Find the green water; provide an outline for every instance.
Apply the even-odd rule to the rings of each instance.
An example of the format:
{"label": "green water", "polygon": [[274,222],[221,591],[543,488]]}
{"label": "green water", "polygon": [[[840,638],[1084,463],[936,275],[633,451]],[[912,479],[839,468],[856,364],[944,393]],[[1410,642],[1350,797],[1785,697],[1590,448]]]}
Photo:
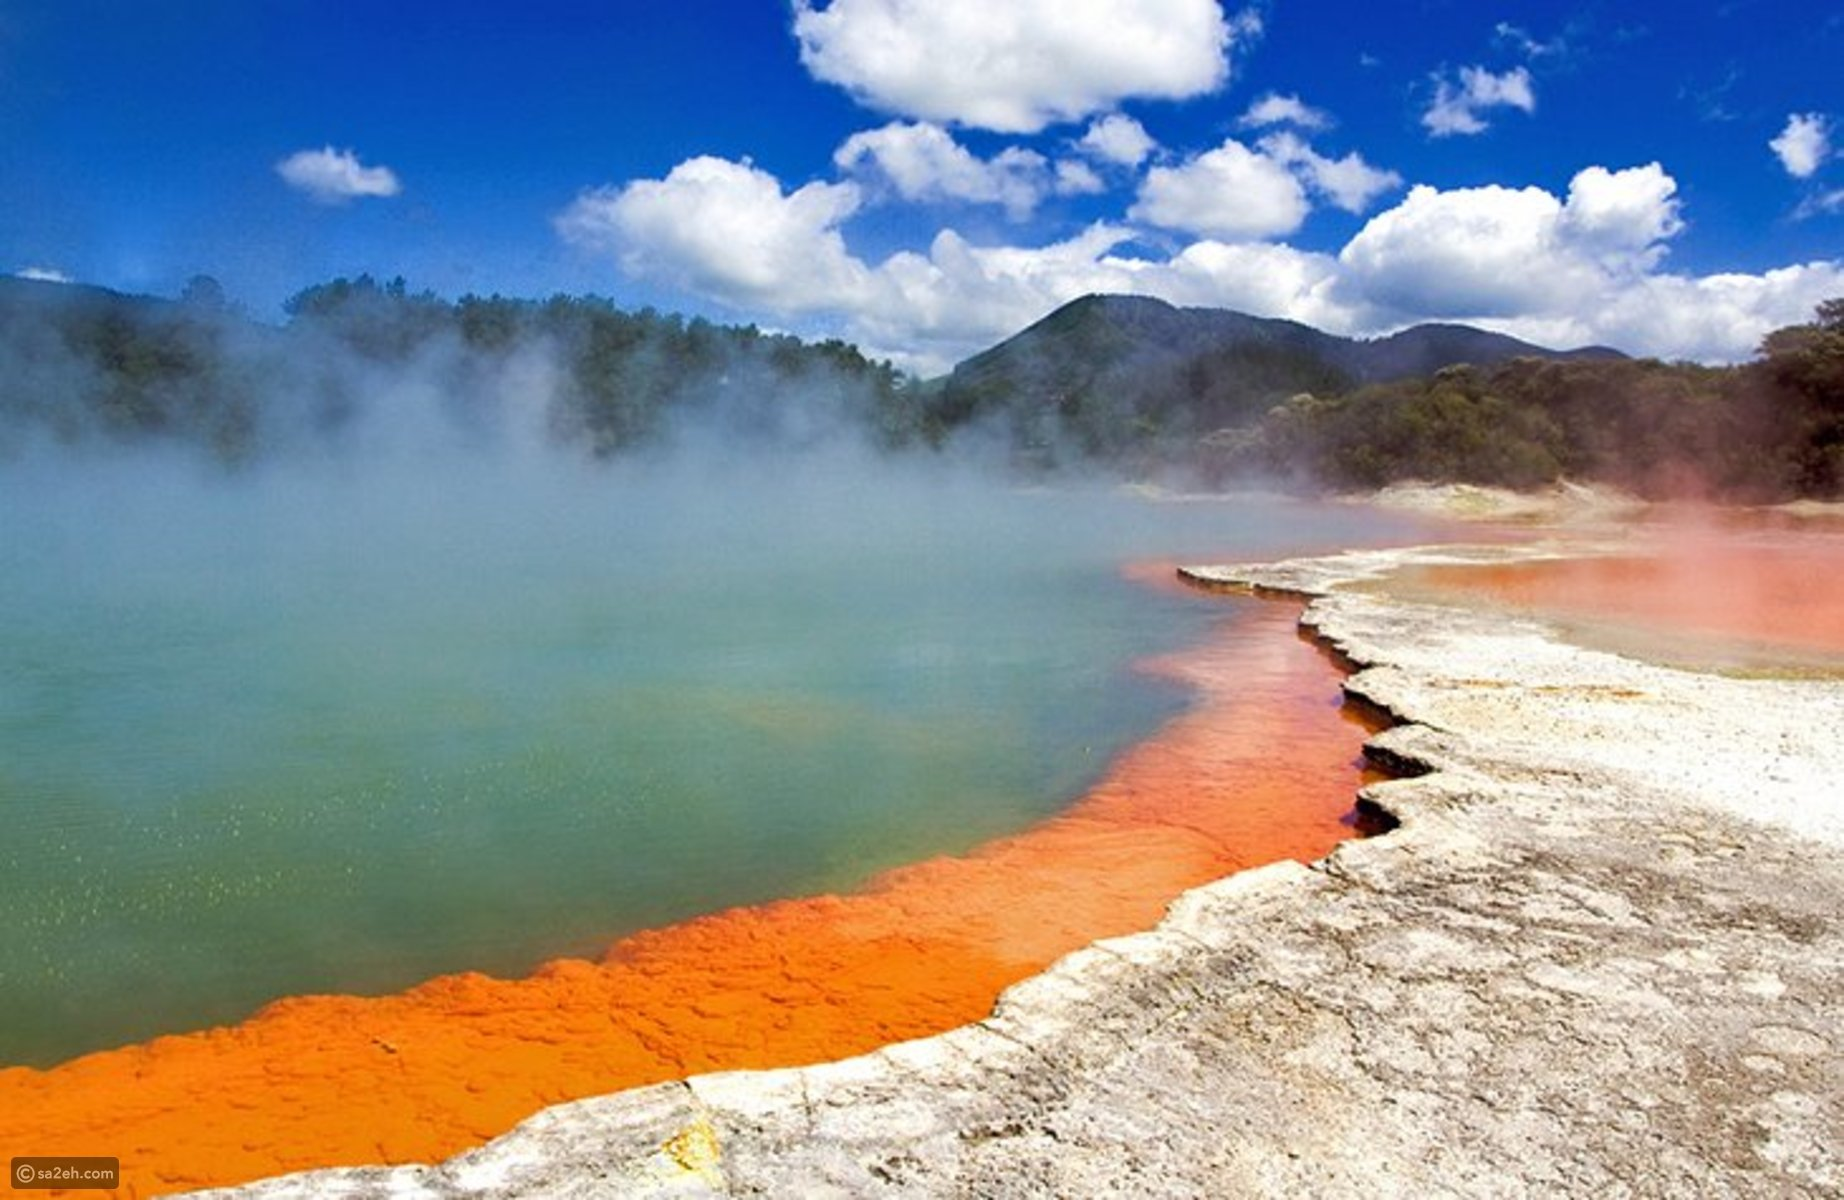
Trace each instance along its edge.
{"label": "green water", "polygon": [[1117,495],[1018,492],[987,484],[786,468],[574,470],[471,465],[358,473],[332,465],[227,481],[147,466],[13,467],[0,488],[0,1063],[49,1063],[86,1050],[241,1018],[270,998],[305,991],[386,992],[458,968],[517,974],[556,954],[594,954],[619,934],[743,902],[850,887],[878,869],[1019,829],[1078,796],[1120,748],[1153,730],[1185,697],[1132,671],[1135,658],[1182,645],[1237,611],[1234,603],[1159,592],[1121,580],[1122,561],[1147,556],[1241,557],[1384,536],[1376,519],[1273,502],[1154,504]]}

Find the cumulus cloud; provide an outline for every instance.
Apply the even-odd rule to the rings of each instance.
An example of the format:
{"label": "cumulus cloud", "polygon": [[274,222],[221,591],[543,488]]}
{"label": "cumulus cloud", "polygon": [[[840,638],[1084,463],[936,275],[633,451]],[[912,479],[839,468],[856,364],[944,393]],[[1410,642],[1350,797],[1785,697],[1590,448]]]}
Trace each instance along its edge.
{"label": "cumulus cloud", "polygon": [[1260,128],[1285,124],[1309,131],[1329,129],[1333,122],[1330,114],[1306,104],[1296,95],[1285,95],[1269,92],[1254,102],[1238,121],[1241,128]]}
{"label": "cumulus cloud", "polygon": [[1131,97],[1179,99],[1213,92],[1226,81],[1231,43],[1258,32],[1259,24],[1228,21],[1216,0],[1090,0],[1074,5],[1055,0],[834,0],[824,8],[795,0],[793,28],[802,62],[814,77],[841,86],[863,104],[898,115],[1014,133],[1033,133],[1055,122],[1079,120]]}
{"label": "cumulus cloud", "polygon": [[1157,144],[1140,123],[1131,117],[1119,114],[1110,114],[1092,122],[1077,147],[1098,160],[1127,167],[1137,166],[1157,148]]}
{"label": "cumulus cloud", "polygon": [[924,362],[941,367],[1028,324],[1066,300],[1089,292],[1122,290],[1130,276],[1119,268],[1111,252],[1133,234],[1121,227],[1098,223],[1068,240],[1038,247],[975,247],[952,229],[937,233],[926,253],[898,252],[876,268],[877,287],[870,303],[850,315],[855,333],[874,346],[903,345]]}
{"label": "cumulus cloud", "polygon": [[1553,308],[1589,281],[1583,265],[1572,256],[1553,261],[1563,203],[1543,189],[1492,186],[1444,191],[1418,184],[1401,204],[1374,217],[1339,254],[1350,291],[1396,311],[1448,318],[1510,315],[1534,307]]}
{"label": "cumulus cloud", "polygon": [[1577,174],[1565,199],[1535,187],[1512,189],[1497,186],[1444,190],[1417,185],[1402,203],[1370,220],[1339,255],[1350,285],[1371,301],[1403,312],[1454,318],[1501,317],[1534,310],[1564,311],[1654,267],[1663,253],[1662,241],[1681,230],[1675,182],[1656,164],[1614,172],[1595,166]]}
{"label": "cumulus cloud", "polygon": [[1331,332],[1344,333],[1360,332],[1361,307],[1348,304],[1337,295],[1338,261],[1332,256],[1275,243],[1228,243],[1206,240],[1191,244],[1167,260],[1140,263],[1135,276],[1136,289],[1181,304],[1230,308],[1256,315],[1297,320]]}
{"label": "cumulus cloud", "polygon": [[1263,153],[1272,159],[1293,168],[1312,190],[1345,211],[1361,215],[1379,195],[1402,186],[1403,179],[1396,172],[1372,167],[1356,151],[1336,160],[1321,156],[1303,140],[1291,132],[1282,132],[1264,137],[1258,144]]}
{"label": "cumulus cloud", "polygon": [[877,353],[924,372],[935,372],[1088,292],[1140,292],[1184,303],[1228,305],[1345,329],[1350,321],[1330,294],[1336,260],[1282,246],[1198,242],[1167,258],[1139,258],[1119,252],[1138,235],[1127,226],[1100,222],[1069,238],[1041,246],[977,246],[950,228],[939,231],[925,251],[900,251],[873,265],[849,253],[839,227],[862,202],[858,185],[811,183],[792,191],[753,164],[706,157],[688,160],[660,179],[586,191],[554,221],[560,236],[587,251],[609,254],[628,275],[665,282],[728,307],[785,318],[824,314],[835,329]]}
{"label": "cumulus cloud", "polygon": [[66,284],[75,282],[71,276],[57,269],[43,266],[26,266],[14,272],[15,277],[33,281]]}
{"label": "cumulus cloud", "polygon": [[1844,259],[1792,265],[1758,274],[1722,273],[1699,277],[1663,273],[1642,278],[1594,297],[1592,304],[1573,310],[1527,314],[1482,324],[1543,344],[1561,346],[1606,343],[1631,353],[1673,360],[1732,362],[1749,358],[1769,331],[1810,321],[1817,304],[1844,291]]}
{"label": "cumulus cloud", "polygon": [[[1631,267],[1622,274],[1581,255],[1534,267],[1544,285],[1525,290],[1518,303],[1459,304],[1463,296],[1431,279],[1426,296],[1399,285],[1392,294],[1369,294],[1374,281],[1340,257],[1278,244],[1198,240],[1165,257],[1143,257],[1126,252],[1134,234],[1128,228],[1102,224],[1071,240],[1037,248],[972,246],[951,231],[939,234],[927,254],[899,254],[876,269],[875,302],[850,316],[849,332],[873,346],[908,348],[913,362],[935,371],[1012,333],[1073,298],[1091,292],[1141,293],[1180,304],[1222,307],[1304,322],[1332,332],[1368,337],[1427,320],[1462,320],[1557,348],[1606,343],[1636,354],[1707,361],[1738,361],[1750,357],[1767,331],[1807,320],[1820,300],[1844,293],[1844,260],[1803,264],[1757,274],[1675,275]],[[1465,267],[1465,259],[1450,252],[1442,262]],[[1567,213],[1568,204],[1550,196],[1550,203]]]}
{"label": "cumulus cloud", "polygon": [[1136,236],[1130,228],[1102,222],[1072,238],[1041,247],[976,247],[951,230],[937,235],[926,254],[899,253],[877,268],[878,298],[867,310],[853,314],[853,332],[872,346],[909,346],[912,360],[927,370],[942,370],[960,358],[1014,332],[1074,298],[1089,293],[1131,293],[1156,296],[1175,303],[1219,306],[1306,321],[1327,329],[1350,329],[1352,316],[1331,294],[1337,264],[1333,258],[1280,245],[1197,242],[1166,258],[1143,258],[1120,252]]}
{"label": "cumulus cloud", "polygon": [[1434,99],[1422,117],[1422,123],[1434,137],[1480,134],[1489,128],[1489,123],[1480,115],[1483,110],[1499,107],[1515,108],[1527,113],[1535,112],[1535,97],[1532,77],[1526,68],[1519,66],[1497,75],[1482,67],[1461,67],[1457,81],[1437,74],[1434,78],[1436,86]]}
{"label": "cumulus cloud", "polygon": [[275,169],[285,182],[321,203],[338,204],[360,197],[390,197],[400,194],[401,184],[395,173],[388,167],[365,167],[351,149],[336,150],[330,145],[318,149],[298,151],[277,163]]}
{"label": "cumulus cloud", "polygon": [[1665,253],[1665,242],[1684,230],[1674,179],[1658,163],[1617,171],[1594,165],[1575,174],[1562,213],[1558,232],[1573,252],[1589,257],[1615,273],[1631,273],[1653,269]]}
{"label": "cumulus cloud", "polygon": [[1286,165],[1231,138],[1218,147],[1174,167],[1154,167],[1147,173],[1129,215],[1133,219],[1200,236],[1230,240],[1262,239],[1288,234],[1299,228],[1310,209],[1303,186]]}
{"label": "cumulus cloud", "polygon": [[1060,183],[1046,158],[1033,151],[1012,146],[988,161],[976,157],[937,124],[921,123],[894,123],[850,136],[834,154],[834,163],[844,171],[874,171],[886,179],[904,199],[922,202],[947,200],[999,204],[1017,219],[1028,215],[1046,194]]}
{"label": "cumulus cloud", "polygon": [[1384,327],[1429,319],[1466,320],[1550,345],[1608,343],[1635,354],[1730,362],[1747,357],[1772,328],[1805,320],[1818,301],[1844,290],[1844,261],[1816,262],[1761,273],[1688,276],[1660,271],[1667,242],[1684,228],[1674,179],[1657,163],[1621,170],[1592,166],[1576,174],[1565,198],[1537,188],[1413,189],[1401,204],[1373,218],[1339,255],[1338,298],[1364,312],[1364,322]]}
{"label": "cumulus cloud", "polygon": [[1790,114],[1782,132],[1768,143],[1788,174],[1799,179],[1811,178],[1831,154],[1830,123],[1824,115],[1818,113]]}
{"label": "cumulus cloud", "polygon": [[1283,236],[1299,229],[1309,211],[1308,189],[1353,214],[1364,212],[1378,196],[1401,185],[1399,174],[1371,166],[1355,151],[1339,159],[1325,158],[1291,130],[1265,136],[1253,149],[1234,139],[1176,166],[1152,168],[1142,182],[1136,202],[1129,215],[1134,219],[1204,237],[1235,241]]}
{"label": "cumulus cloud", "polygon": [[1107,191],[1107,185],[1097,173],[1088,164],[1078,160],[1063,160],[1056,164],[1055,191],[1063,195],[1099,194]]}
{"label": "cumulus cloud", "polygon": [[690,291],[736,305],[754,305],[778,312],[814,311],[848,304],[864,290],[865,267],[848,252],[838,226],[858,209],[863,198],[856,184],[811,183],[787,193],[774,176],[750,164],[702,155],[679,164],[665,178],[585,191],[554,220],[564,239],[587,249],[611,252],[629,274],[663,279]]}
{"label": "cumulus cloud", "polygon": [[[1760,274],[1680,275],[1661,271],[1667,243],[1684,228],[1675,182],[1657,163],[1617,171],[1594,165],[1578,173],[1562,197],[1539,188],[1415,188],[1395,206],[1378,214],[1336,255],[1235,236],[1204,235],[1176,249],[1152,254],[1133,226],[1104,222],[1046,246],[977,245],[950,228],[939,231],[925,250],[904,250],[872,264],[851,253],[839,228],[862,203],[858,185],[813,183],[791,190],[751,163],[700,157],[681,164],[664,178],[586,192],[556,220],[560,234],[584,248],[609,253],[633,276],[660,280],[754,315],[806,318],[922,373],[938,372],[1086,292],[1129,292],[1298,320],[1335,332],[1369,336],[1425,320],[1460,320],[1560,347],[1603,342],[1635,353],[1713,361],[1746,359],[1768,330],[1807,319],[1819,300],[1844,293],[1844,261],[1806,263]],[[1281,160],[1231,143],[1230,160],[1258,159],[1291,180]]]}

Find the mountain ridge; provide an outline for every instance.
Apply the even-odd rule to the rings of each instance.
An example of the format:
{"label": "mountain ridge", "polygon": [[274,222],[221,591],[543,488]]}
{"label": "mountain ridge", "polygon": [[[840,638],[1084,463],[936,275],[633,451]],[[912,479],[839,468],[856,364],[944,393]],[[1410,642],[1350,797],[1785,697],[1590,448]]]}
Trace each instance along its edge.
{"label": "mountain ridge", "polygon": [[936,421],[948,428],[975,421],[999,425],[1026,457],[1050,462],[1069,455],[1111,458],[1196,439],[1217,430],[1249,425],[1297,393],[1341,394],[1366,385],[1428,375],[1458,364],[1489,366],[1517,358],[1625,360],[1625,354],[1601,346],[1558,351],[1462,324],[1425,324],[1372,340],[1347,339],[1292,320],[1258,317],[1232,310],[1178,306],[1144,295],[1091,294],[1069,302],[1016,334],[962,362],[929,388]]}
{"label": "mountain ridge", "polygon": [[[1194,349],[1203,341],[1226,342],[1234,338],[1274,342],[1292,342],[1326,348],[1343,362],[1356,367],[1354,383],[1382,382],[1430,371],[1398,360],[1413,355],[1443,358],[1433,369],[1465,362],[1481,366],[1520,356],[1565,359],[1630,357],[1616,348],[1594,345],[1559,350],[1458,322],[1426,322],[1373,338],[1346,338],[1291,319],[1255,316],[1238,310],[1205,306],[1179,306],[1155,297],[1124,293],[1090,293],[1068,302],[1013,335],[954,366],[947,378],[969,369],[978,370],[1022,342],[1103,317],[1154,342],[1170,345],[1182,335]],[[1484,353],[1480,358],[1454,357],[1458,349],[1442,353],[1437,349],[1457,339],[1468,343],[1468,353]]]}

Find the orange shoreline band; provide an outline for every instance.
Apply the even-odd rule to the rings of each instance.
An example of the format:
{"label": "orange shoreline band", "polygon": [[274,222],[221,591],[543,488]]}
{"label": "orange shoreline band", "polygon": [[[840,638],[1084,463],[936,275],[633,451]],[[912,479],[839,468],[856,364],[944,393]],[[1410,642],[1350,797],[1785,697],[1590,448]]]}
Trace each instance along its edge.
{"label": "orange shoreline band", "polygon": [[1616,622],[1632,628],[1650,627],[1690,636],[1737,639],[1770,646],[1844,654],[1844,592],[1837,586],[1844,559],[1844,537],[1820,536],[1753,544],[1690,528],[1671,528],[1654,533],[1638,554],[1485,565],[1429,567],[1408,573],[1408,577],[1429,587],[1544,614]]}
{"label": "orange shoreline band", "polygon": [[107,1154],[120,1158],[124,1195],[137,1196],[236,1182],[317,1166],[437,1161],[490,1139],[550,1104],[714,1070],[787,1066],[836,1059],[983,1018],[1003,989],[1093,940],[1152,927],[1179,893],[1242,868],[1287,859],[1316,860],[1347,836],[1365,727],[1341,706],[1340,675],[1327,656],[1294,633],[1298,606],[1266,603],[1236,615],[1198,647],[1143,665],[1195,688],[1192,707],[1116,761],[1093,790],[1064,814],[964,855],[930,860],[884,873],[860,891],[735,909],[619,940],[600,961],[558,960],[516,981],[458,973],[385,997],[303,996],[275,1002],[243,1023],[88,1055],[47,1070],[0,1069],[0,1144],[34,1154]]}

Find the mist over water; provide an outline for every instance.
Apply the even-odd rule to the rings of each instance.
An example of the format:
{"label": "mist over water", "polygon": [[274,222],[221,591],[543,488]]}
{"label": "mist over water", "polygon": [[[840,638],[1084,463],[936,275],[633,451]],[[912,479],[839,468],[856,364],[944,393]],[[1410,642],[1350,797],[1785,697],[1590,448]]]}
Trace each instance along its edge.
{"label": "mist over water", "polygon": [[1377,519],[1268,501],[1165,505],[1102,490],[1027,490],[942,462],[885,458],[841,442],[762,454],[691,436],[672,454],[595,464],[530,441],[437,436],[405,418],[339,453],[308,453],[228,473],[183,456],[31,454],[0,467],[0,910],[0,1063],[49,1063],[89,1049],[240,1018],[270,999],[302,991],[382,992],[462,968],[516,974],[559,954],[595,954],[619,934],[739,903],[850,887],[880,869],[1016,830],[1077,797],[1115,753],[1183,705],[1183,695],[1130,669],[1136,657],[1183,645],[1234,607],[1128,584],[1119,569],[1129,558],[1250,556],[1382,535]]}

